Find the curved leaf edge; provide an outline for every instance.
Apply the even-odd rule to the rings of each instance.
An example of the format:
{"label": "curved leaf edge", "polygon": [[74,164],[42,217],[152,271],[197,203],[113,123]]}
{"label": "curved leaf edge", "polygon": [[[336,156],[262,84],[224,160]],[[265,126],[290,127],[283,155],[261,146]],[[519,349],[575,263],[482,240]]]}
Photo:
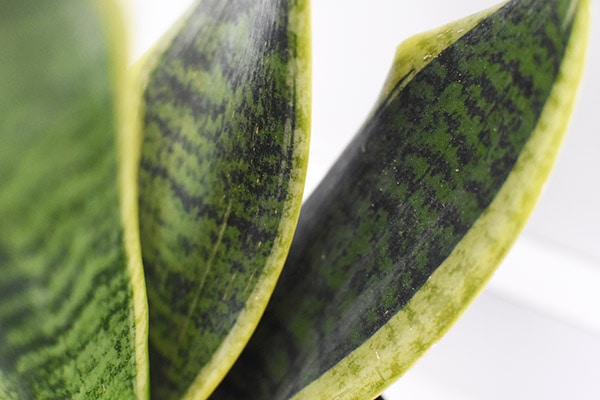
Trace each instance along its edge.
{"label": "curved leaf edge", "polygon": [[95,3],[99,15],[104,21],[109,42],[115,44],[109,63],[112,67],[113,87],[117,125],[117,136],[116,140],[118,155],[119,171],[118,182],[119,186],[121,223],[123,230],[123,239],[127,257],[127,267],[130,278],[132,292],[134,313],[132,321],[135,351],[135,361],[137,372],[134,386],[137,399],[149,399],[148,320],[148,306],[140,243],[137,203],[137,170],[140,154],[139,133],[141,129],[140,113],[133,111],[139,109],[141,96],[137,67],[126,69],[128,44],[122,41],[128,37],[122,18],[116,19],[114,15],[122,15],[122,11],[115,0],[97,1]]}
{"label": "curved leaf edge", "polygon": [[127,252],[127,265],[130,276],[133,293],[135,334],[136,361],[138,368],[138,373],[135,386],[138,399],[149,399],[148,315],[148,305],[145,280],[141,255],[141,248],[139,231],[137,194],[138,190],[137,179],[138,162],[140,154],[139,135],[135,134],[139,130],[140,122],[137,114],[127,113],[126,111],[139,109],[138,87],[135,83],[135,67],[124,80],[122,89],[123,93],[120,108],[121,112],[118,144],[120,168],[119,173],[121,222],[123,227],[125,248]]}
{"label": "curved leaf edge", "polygon": [[[582,0],[578,2],[573,29],[557,79],[535,129],[507,180],[494,200],[449,256],[405,307],[367,341],[331,369],[294,396],[294,399],[337,398],[351,399],[374,398],[399,378],[435,343],[446,333],[483,289],[523,228],[537,201],[556,158],[574,105],[578,87],[582,76],[589,29],[589,0]],[[398,354],[398,347],[408,350]],[[408,332],[404,328],[410,324],[412,328]],[[403,330],[403,335],[398,335],[398,330]]]}

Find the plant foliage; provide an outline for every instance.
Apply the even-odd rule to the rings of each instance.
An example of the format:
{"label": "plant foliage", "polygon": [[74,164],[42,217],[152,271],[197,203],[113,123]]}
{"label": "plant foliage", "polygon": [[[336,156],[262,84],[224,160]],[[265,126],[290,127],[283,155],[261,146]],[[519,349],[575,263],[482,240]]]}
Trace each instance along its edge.
{"label": "plant foliage", "polygon": [[589,2],[585,0],[514,0],[408,40],[400,45],[382,93],[366,122],[318,188],[300,209],[308,154],[310,119],[310,17],[308,0],[200,0],[130,72],[126,72],[122,29],[117,8],[108,0],[20,1],[0,4],[0,399],[112,398],[145,398],[370,399],[403,374],[454,322],[483,287],[526,222],[555,159],[581,75],[586,42]]}

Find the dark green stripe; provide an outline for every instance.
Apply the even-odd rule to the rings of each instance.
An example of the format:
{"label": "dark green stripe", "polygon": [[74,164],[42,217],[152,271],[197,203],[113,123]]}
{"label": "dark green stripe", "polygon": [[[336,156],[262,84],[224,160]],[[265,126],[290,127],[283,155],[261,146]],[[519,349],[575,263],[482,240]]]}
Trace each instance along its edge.
{"label": "dark green stripe", "polygon": [[249,392],[254,398],[277,399],[289,398],[333,366],[362,344],[392,317],[405,306],[452,250],[493,199],[506,179],[535,126],[554,82],[570,35],[571,21],[562,27],[571,1],[524,0],[510,2],[448,48],[416,75],[400,93],[394,93],[364,126],[318,188],[303,207],[299,225],[289,257],[268,309],[253,338],[215,398],[242,398]]}

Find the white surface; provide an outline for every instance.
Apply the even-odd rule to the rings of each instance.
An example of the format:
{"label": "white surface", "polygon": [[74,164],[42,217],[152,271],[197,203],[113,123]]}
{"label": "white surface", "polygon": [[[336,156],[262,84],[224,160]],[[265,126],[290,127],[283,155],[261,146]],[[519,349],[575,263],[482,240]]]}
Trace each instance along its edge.
{"label": "white surface", "polygon": [[[592,2],[592,28],[587,68],[573,120],[557,164],[539,204],[521,238],[488,287],[453,329],[412,369],[386,393],[386,399],[600,399],[600,230],[600,158],[595,154],[600,148],[600,137],[596,123],[600,101],[600,83],[596,74],[600,69],[600,33],[596,25],[600,18],[598,3]],[[411,1],[389,0],[352,1],[314,0],[312,4],[313,18],[313,122],[307,192],[312,190],[356,131],[370,110],[389,68],[396,45],[409,36],[454,20],[495,4],[492,0],[464,0],[460,1],[430,0]],[[122,0],[132,12],[133,59],[138,58],[192,1]]]}
{"label": "white surface", "polygon": [[576,400],[598,400],[600,396],[600,343],[598,336],[531,310],[488,290],[468,310],[448,334],[434,347],[386,393],[385,399],[408,399],[415,400],[438,399],[511,400],[553,399]]}

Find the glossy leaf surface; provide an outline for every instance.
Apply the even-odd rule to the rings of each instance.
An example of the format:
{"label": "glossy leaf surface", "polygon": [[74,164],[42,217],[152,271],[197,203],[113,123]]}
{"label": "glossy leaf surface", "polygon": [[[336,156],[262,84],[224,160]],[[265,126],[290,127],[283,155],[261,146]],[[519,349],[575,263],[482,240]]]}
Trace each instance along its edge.
{"label": "glossy leaf surface", "polygon": [[358,399],[375,397],[404,371],[448,329],[487,281],[525,223],[554,160],[579,81],[586,38],[588,2],[560,0],[518,0],[410,40],[400,48],[380,101],[363,127],[303,208],[298,228],[284,271],[259,327],[242,356],[214,398],[240,398],[251,392],[254,398]]}
{"label": "glossy leaf surface", "polygon": [[158,398],[200,398],[208,396],[238,356],[261,316],[287,254],[299,212],[307,160],[309,117],[309,17],[307,1],[237,1],[202,1],[193,7],[179,25],[149,58],[149,67],[144,91],[143,140],[140,167],[140,227],[150,309],[150,351],[152,395]]}
{"label": "glossy leaf surface", "polygon": [[143,292],[143,284],[131,282],[132,271],[142,272],[138,257],[127,255],[120,212],[116,142],[118,126],[115,95],[124,59],[115,40],[122,40],[115,7],[97,1],[65,0],[46,2],[25,0],[1,2],[0,11],[0,238],[0,399],[117,398],[145,398],[146,392],[145,301],[134,305],[134,286]]}

